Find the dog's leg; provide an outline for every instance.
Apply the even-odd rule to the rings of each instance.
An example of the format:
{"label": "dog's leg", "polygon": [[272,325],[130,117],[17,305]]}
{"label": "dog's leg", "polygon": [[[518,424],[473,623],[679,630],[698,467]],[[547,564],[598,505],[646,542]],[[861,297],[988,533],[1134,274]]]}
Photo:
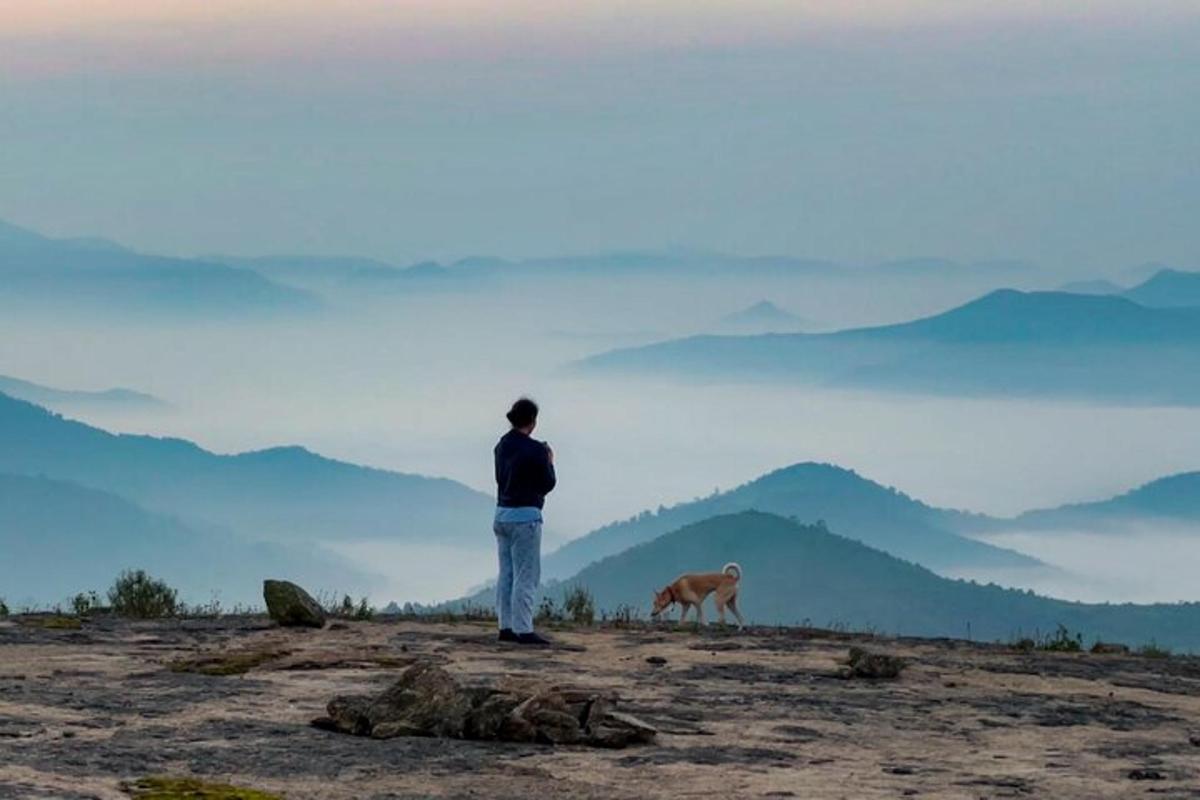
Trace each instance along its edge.
{"label": "dog's leg", "polygon": [[706,624],[704,615],[703,606],[703,598],[701,601],[696,604],[697,612],[697,622],[698,626],[703,626]]}
{"label": "dog's leg", "polygon": [[679,623],[681,626],[685,624],[689,608],[689,604],[686,602],[680,602],[681,612],[680,619]]}
{"label": "dog's leg", "polygon": [[737,597],[736,594],[730,598],[728,604],[730,609],[733,613],[738,622],[739,630],[744,629],[744,622],[742,616],[739,611],[737,605]]}
{"label": "dog's leg", "polygon": [[714,603],[718,613],[719,621],[723,628],[726,624],[726,618],[725,614],[726,608],[726,603],[722,598],[720,592],[719,592],[714,595]]}

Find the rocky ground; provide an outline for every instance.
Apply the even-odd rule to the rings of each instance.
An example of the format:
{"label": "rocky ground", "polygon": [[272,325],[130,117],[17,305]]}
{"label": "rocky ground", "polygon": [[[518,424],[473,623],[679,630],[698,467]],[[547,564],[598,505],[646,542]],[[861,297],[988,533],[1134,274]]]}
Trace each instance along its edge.
{"label": "rocky ground", "polygon": [[[263,617],[137,623],[112,619],[73,620],[0,619],[0,798],[126,798],[133,781],[148,776],[187,776],[244,786],[286,798],[679,798],[684,797],[925,798],[1200,798],[1200,659],[1029,652],[959,642],[854,638],[827,632],[759,630],[738,634],[653,628],[556,630],[557,648],[540,651],[497,645],[488,626],[472,623],[336,622],[322,630],[278,629]],[[379,693],[415,660],[432,660],[466,682],[554,683],[620,695],[620,707],[659,728],[656,742],[622,750],[415,738],[376,740],[311,727],[334,695]],[[897,680],[845,679],[838,671],[852,644],[905,658],[909,665]]]}

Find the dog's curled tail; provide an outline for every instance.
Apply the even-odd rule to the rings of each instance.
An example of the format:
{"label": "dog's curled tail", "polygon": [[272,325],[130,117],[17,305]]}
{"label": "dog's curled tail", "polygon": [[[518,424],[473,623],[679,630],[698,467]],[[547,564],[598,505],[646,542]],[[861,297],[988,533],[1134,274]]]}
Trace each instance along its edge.
{"label": "dog's curled tail", "polygon": [[740,581],[742,574],[742,568],[736,562],[729,562],[722,569],[722,573],[732,576],[736,580]]}

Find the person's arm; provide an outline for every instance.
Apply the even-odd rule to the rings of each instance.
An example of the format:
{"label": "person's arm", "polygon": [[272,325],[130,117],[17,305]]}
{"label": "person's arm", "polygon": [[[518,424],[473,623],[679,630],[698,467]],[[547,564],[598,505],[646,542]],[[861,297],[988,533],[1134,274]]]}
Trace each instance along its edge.
{"label": "person's arm", "polygon": [[549,444],[545,444],[544,461],[544,469],[542,494],[548,494],[555,488],[557,483],[553,451]]}

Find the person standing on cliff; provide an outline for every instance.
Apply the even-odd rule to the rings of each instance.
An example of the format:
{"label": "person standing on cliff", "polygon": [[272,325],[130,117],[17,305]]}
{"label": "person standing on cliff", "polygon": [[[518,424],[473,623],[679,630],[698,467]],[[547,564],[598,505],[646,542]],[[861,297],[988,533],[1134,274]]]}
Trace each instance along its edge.
{"label": "person standing on cliff", "polygon": [[554,453],[549,444],[531,438],[537,423],[539,408],[533,400],[523,397],[516,401],[506,415],[511,427],[494,447],[495,472],[498,494],[493,527],[498,546],[499,564],[496,605],[499,627],[498,641],[530,645],[549,645],[549,641],[534,631],[534,604],[540,577],[541,540],[545,497],[556,487]]}

